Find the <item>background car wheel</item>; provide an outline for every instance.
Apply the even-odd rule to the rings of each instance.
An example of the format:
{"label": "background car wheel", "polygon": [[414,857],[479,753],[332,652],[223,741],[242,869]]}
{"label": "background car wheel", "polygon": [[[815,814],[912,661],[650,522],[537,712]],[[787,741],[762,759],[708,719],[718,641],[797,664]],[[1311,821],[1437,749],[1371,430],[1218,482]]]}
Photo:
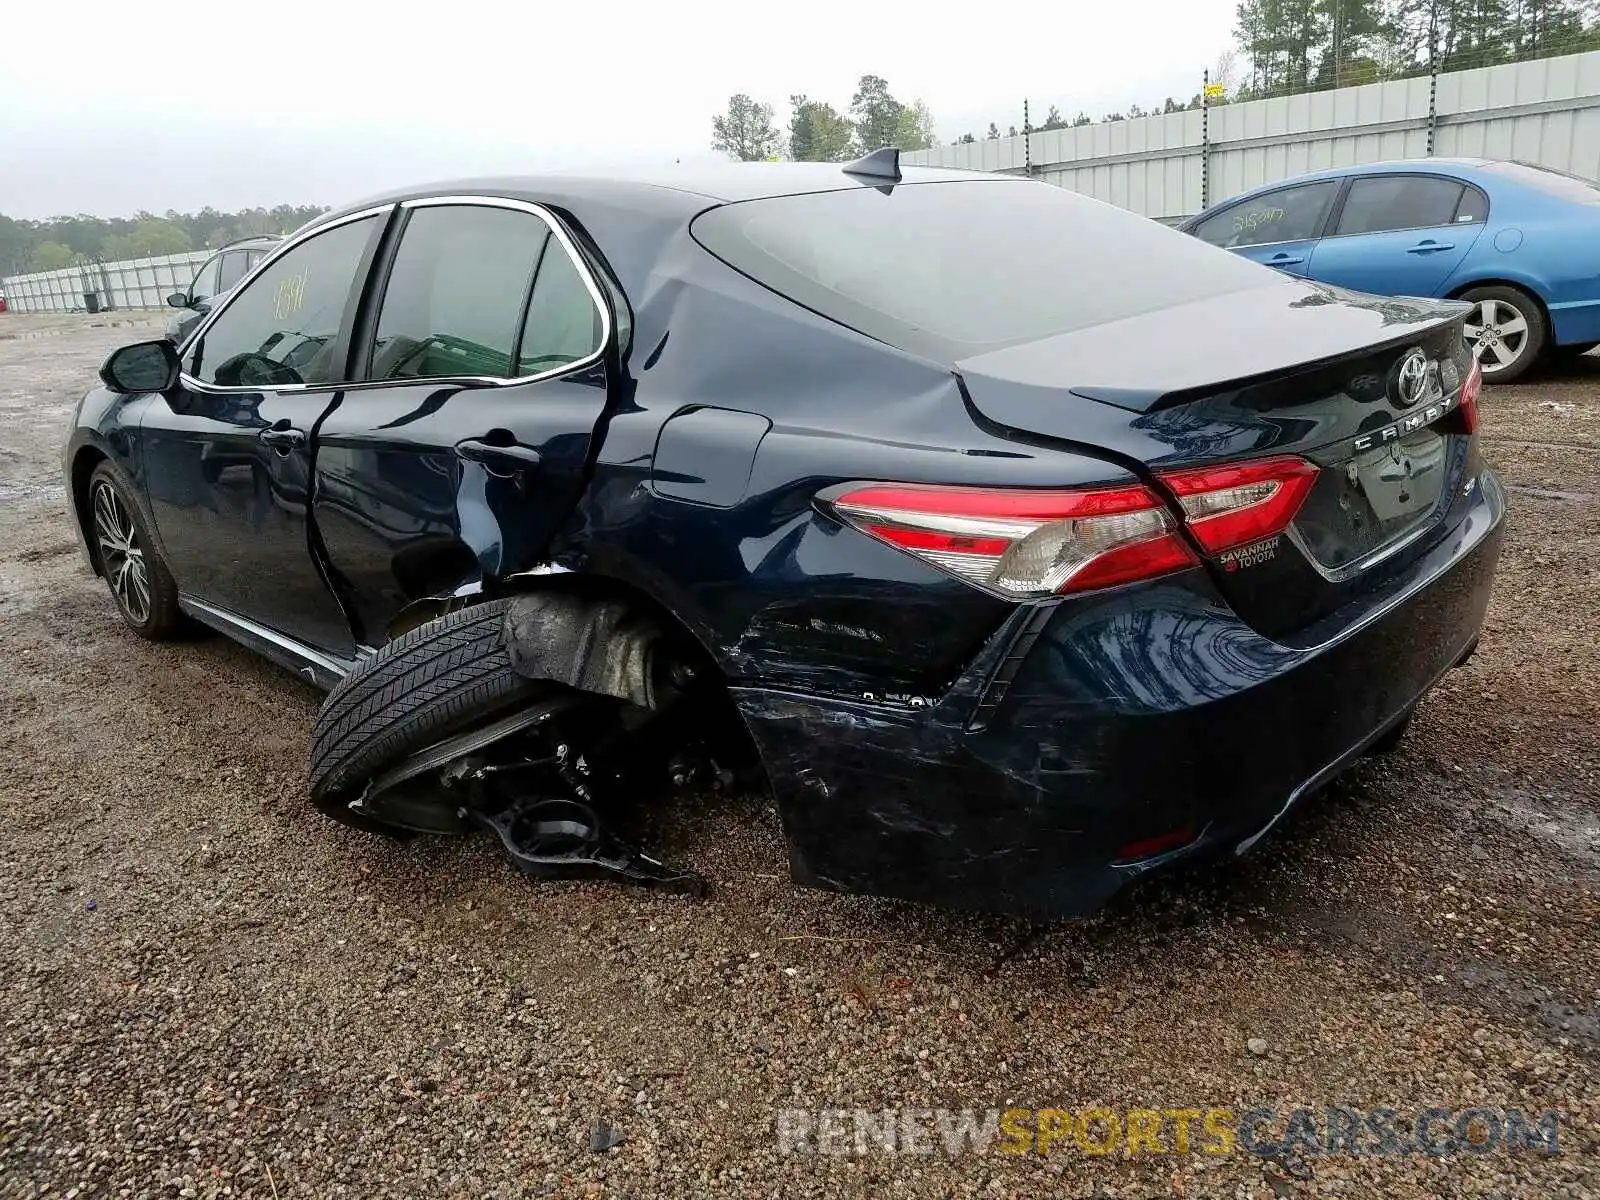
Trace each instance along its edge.
{"label": "background car wheel", "polygon": [[1468,290],[1459,298],[1477,306],[1476,311],[1468,314],[1464,328],[1465,342],[1481,363],[1484,381],[1492,383],[1506,383],[1519,378],[1537,362],[1548,342],[1548,331],[1543,313],[1538,303],[1528,294],[1512,287],[1491,286]]}
{"label": "background car wheel", "polygon": [[90,474],[88,518],[92,548],[123,620],[136,634],[151,640],[165,640],[179,631],[185,622],[178,606],[176,584],[156,549],[142,515],[120,473],[108,462],[103,462]]}
{"label": "background car wheel", "polygon": [[347,808],[354,790],[376,774],[405,757],[444,738],[527,705],[550,692],[551,686],[516,673],[502,638],[508,599],[469,607],[416,627],[366,660],[328,695],[313,726],[310,759],[311,797],[320,809],[334,818],[363,829],[382,832],[386,826]]}

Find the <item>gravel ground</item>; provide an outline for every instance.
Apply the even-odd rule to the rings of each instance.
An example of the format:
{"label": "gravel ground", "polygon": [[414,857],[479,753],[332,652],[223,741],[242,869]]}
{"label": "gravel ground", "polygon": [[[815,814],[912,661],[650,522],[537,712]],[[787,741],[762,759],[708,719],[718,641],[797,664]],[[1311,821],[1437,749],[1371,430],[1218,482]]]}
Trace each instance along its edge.
{"label": "gravel ground", "polygon": [[[302,758],[318,694],[219,637],[157,647],[130,636],[76,552],[57,472],[64,422],[104,353],[139,332],[86,317],[46,319],[0,314],[0,659],[0,1090],[0,1194],[8,1196],[1169,1196],[1600,1197],[1600,978],[1593,946],[1600,909],[1600,619],[1600,360],[1486,396],[1486,448],[1513,491],[1512,529],[1480,653],[1432,694],[1397,755],[1365,763],[1290,821],[1258,856],[1149,885],[1091,920],[1043,927],[798,890],[787,881],[776,817],[762,797],[682,803],[662,814],[662,848],[715,880],[706,902],[591,885],[530,885],[483,840],[380,841],[331,824],[308,807]],[[1051,1154],[785,1156],[774,1141],[775,1108],[1296,1107],[1506,1107],[1564,1112],[1559,1152],[1432,1156],[1087,1155],[1068,1142]],[[590,1149],[596,1121],[625,1140],[602,1153]]]}

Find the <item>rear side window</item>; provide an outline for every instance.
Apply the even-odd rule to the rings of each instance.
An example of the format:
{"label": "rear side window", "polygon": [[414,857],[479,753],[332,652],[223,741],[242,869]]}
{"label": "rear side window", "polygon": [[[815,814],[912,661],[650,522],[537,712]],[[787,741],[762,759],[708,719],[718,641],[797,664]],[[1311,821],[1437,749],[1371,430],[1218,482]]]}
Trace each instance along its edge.
{"label": "rear side window", "polygon": [[1318,237],[1338,189],[1338,180],[1329,180],[1279,189],[1237,204],[1201,222],[1194,230],[1195,235],[1214,246],[1234,248]]}
{"label": "rear side window", "polygon": [[543,373],[588,358],[600,346],[603,332],[600,311],[572,259],[558,240],[552,238],[548,244],[537,274],[523,327],[516,374],[529,375]]}
{"label": "rear side window", "polygon": [[1474,185],[1464,185],[1463,194],[1455,214],[1453,224],[1464,224],[1479,223],[1486,220],[1488,208],[1488,199],[1486,194]]}
{"label": "rear side window", "polygon": [[1040,182],[977,180],[895,186],[886,193],[871,186],[726,204],[703,213],[693,224],[694,236],[713,254],[770,289],[877,340],[944,362],[1002,347],[1244,289],[1283,283],[1283,276],[1147,219]]}
{"label": "rear side window", "polygon": [[1335,232],[1340,235],[1352,235],[1452,225],[1463,196],[1463,185],[1454,179],[1432,176],[1372,176],[1353,178]]}
{"label": "rear side window", "polygon": [[549,234],[548,226],[532,213],[488,206],[445,205],[419,207],[410,212],[387,284],[379,315],[370,377],[374,379],[412,379],[450,377],[509,377],[526,295]]}

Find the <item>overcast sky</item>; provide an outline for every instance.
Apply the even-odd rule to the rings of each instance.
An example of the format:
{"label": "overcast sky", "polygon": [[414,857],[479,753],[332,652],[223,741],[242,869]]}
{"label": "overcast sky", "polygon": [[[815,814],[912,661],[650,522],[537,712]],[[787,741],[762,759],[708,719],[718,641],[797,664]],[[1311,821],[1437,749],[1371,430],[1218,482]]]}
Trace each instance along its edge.
{"label": "overcast sky", "polygon": [[0,213],[33,218],[80,211],[104,216],[287,203],[338,204],[387,187],[461,175],[707,161],[712,117],[740,90],[775,106],[775,123],[787,124],[789,95],[798,91],[845,109],[861,73],[881,74],[897,98],[929,103],[942,141],[1020,122],[1024,94],[1040,121],[1049,104],[1090,114],[1197,92],[1200,72],[1230,46],[1235,0],[1145,0],[1139,3],[1009,0],[996,4],[874,4],[867,0],[813,0],[794,6],[720,0],[624,0],[551,6],[506,0],[364,0],[203,1],[173,6],[142,0],[0,0],[4,71],[0,75]]}

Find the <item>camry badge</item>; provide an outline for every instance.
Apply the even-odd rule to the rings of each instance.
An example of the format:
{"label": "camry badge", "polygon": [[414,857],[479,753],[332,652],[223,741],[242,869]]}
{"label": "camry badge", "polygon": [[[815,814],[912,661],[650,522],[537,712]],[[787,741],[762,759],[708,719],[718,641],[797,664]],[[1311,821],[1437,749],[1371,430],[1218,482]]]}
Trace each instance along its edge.
{"label": "camry badge", "polygon": [[1395,403],[1402,408],[1410,408],[1419,402],[1426,392],[1429,372],[1428,360],[1420,349],[1412,348],[1402,361],[1397,372]]}

